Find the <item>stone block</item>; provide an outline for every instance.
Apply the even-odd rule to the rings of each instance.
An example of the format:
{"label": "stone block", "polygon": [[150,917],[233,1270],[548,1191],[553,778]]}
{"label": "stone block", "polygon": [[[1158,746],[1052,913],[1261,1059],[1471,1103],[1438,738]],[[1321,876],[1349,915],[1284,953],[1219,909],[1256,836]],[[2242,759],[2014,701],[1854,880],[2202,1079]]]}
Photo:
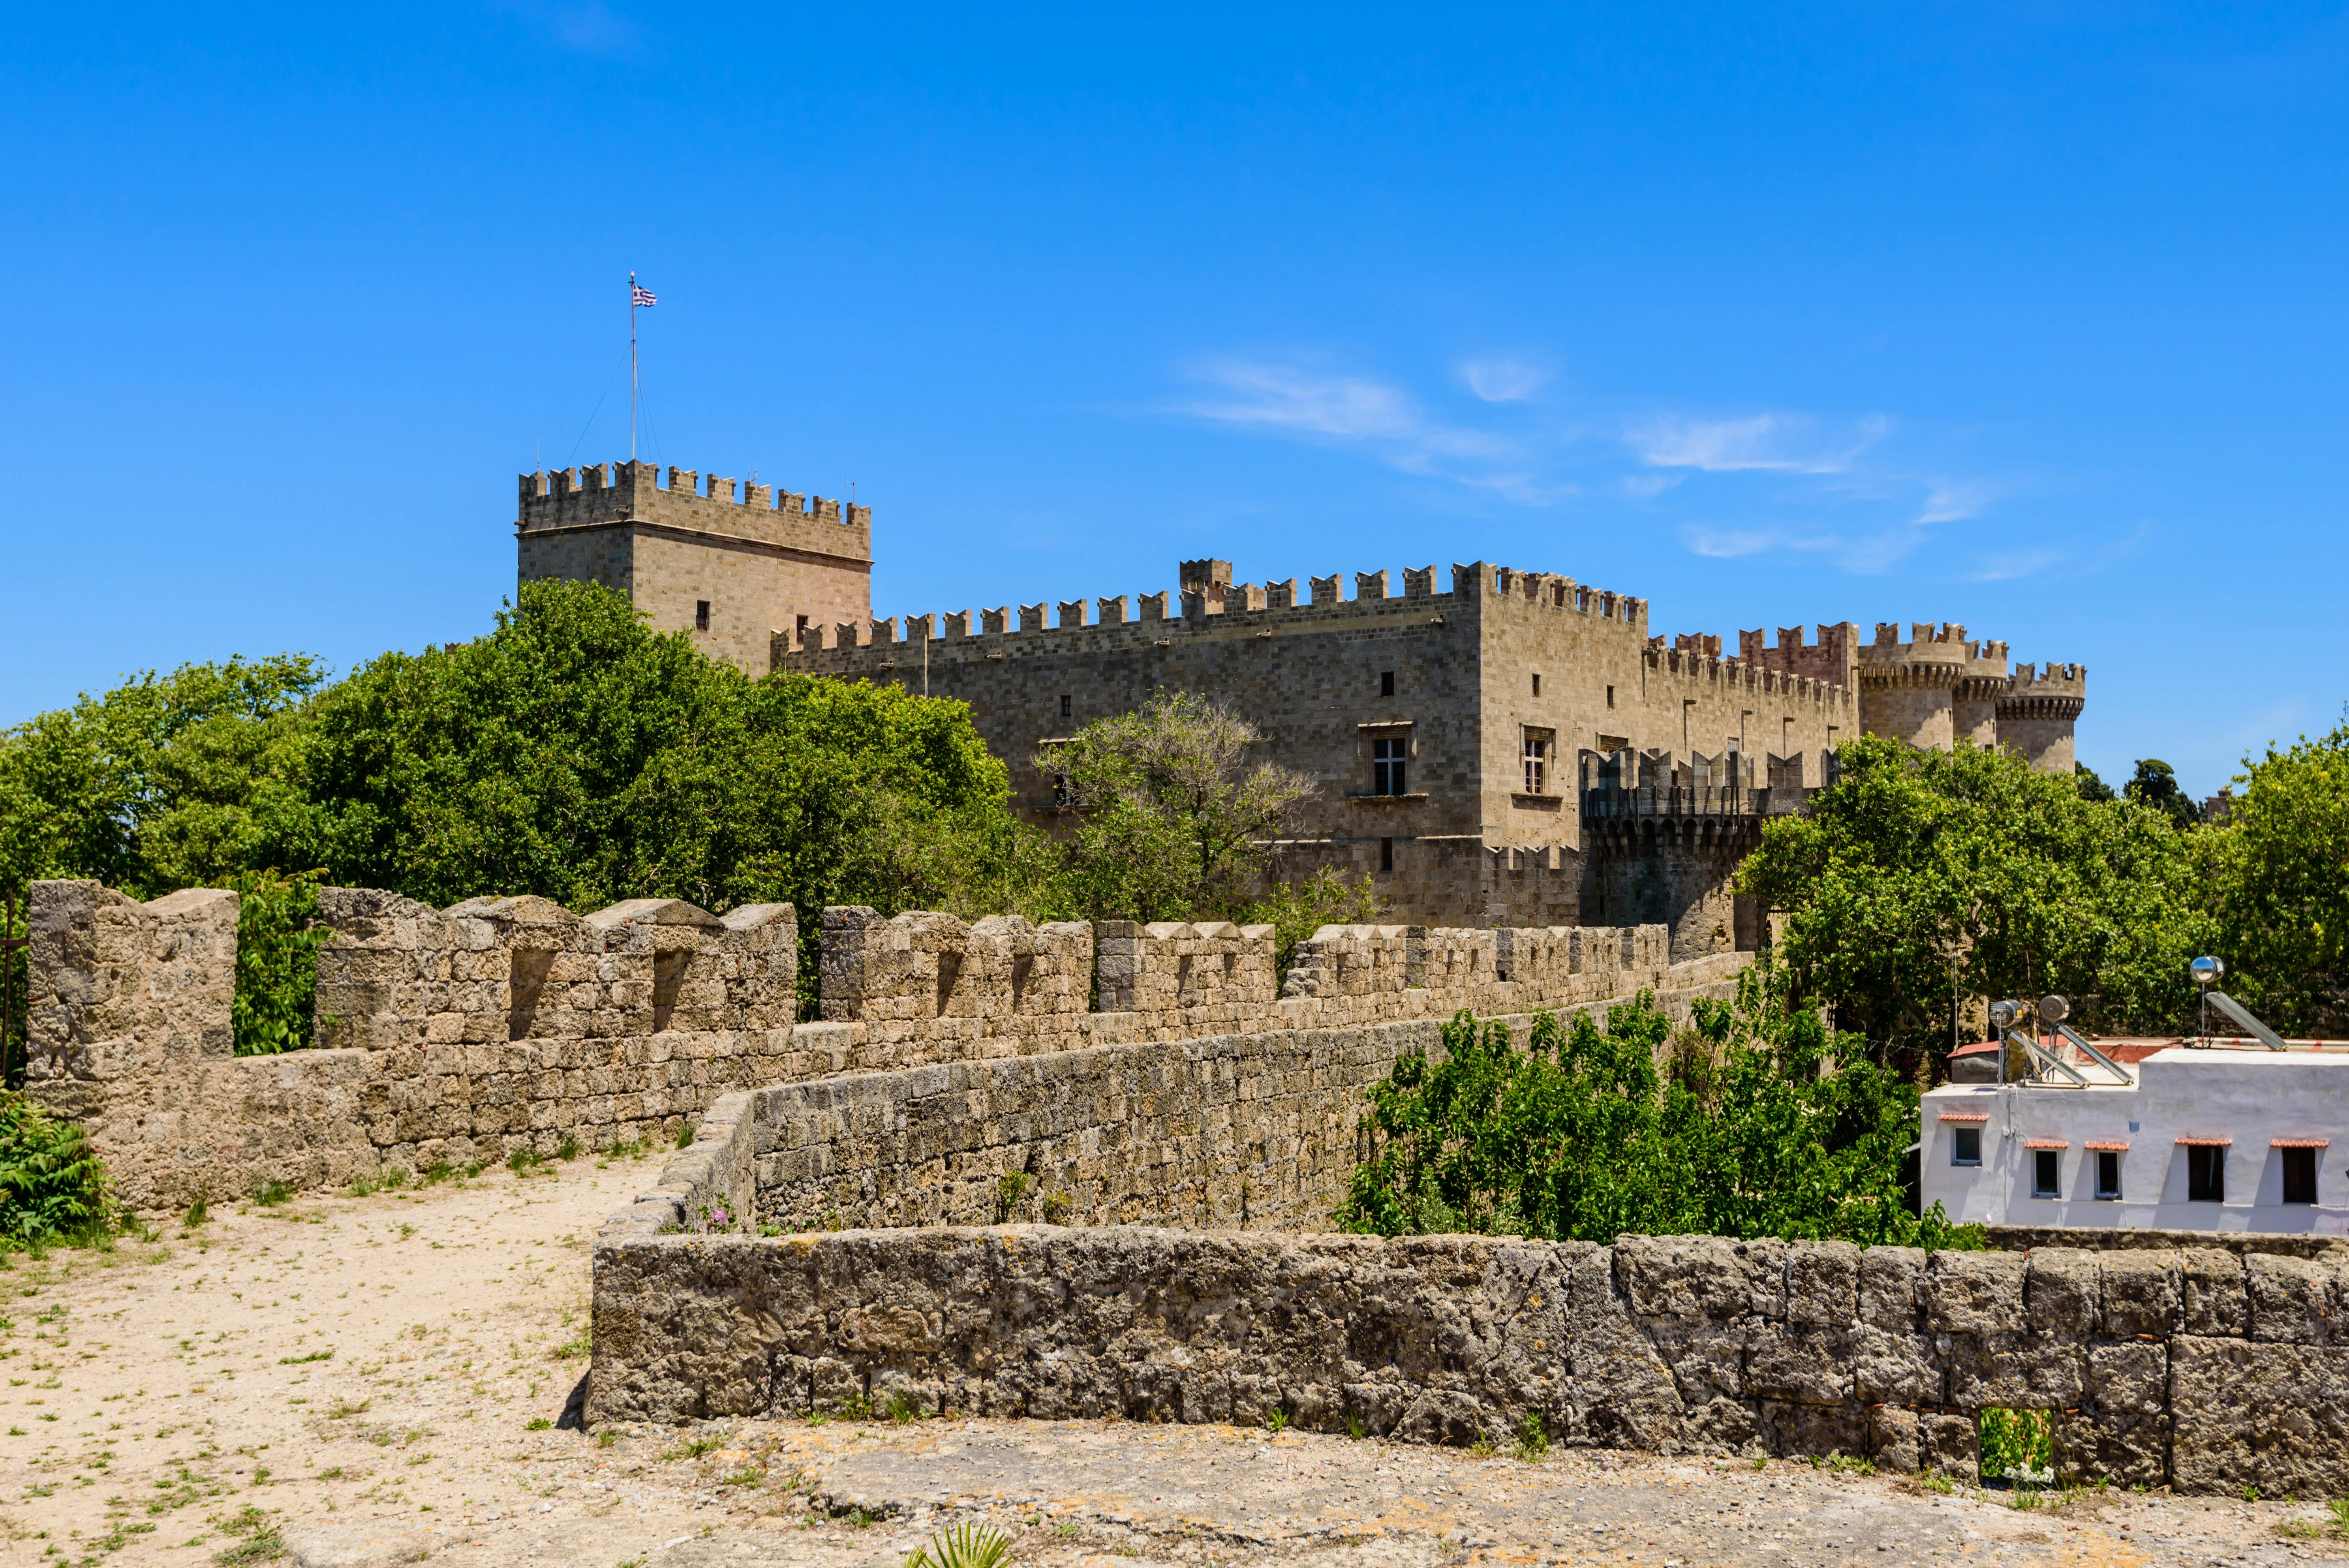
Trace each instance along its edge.
{"label": "stone block", "polygon": [[1869,1418],[1866,1408],[1855,1404],[1827,1406],[1763,1400],[1758,1405],[1758,1419],[1765,1443],[1773,1453],[1787,1457],[1862,1456],[1868,1452]]}
{"label": "stone block", "polygon": [[2057,1409],[2076,1407],[2086,1396],[2086,1341],[2049,1334],[2013,1334],[1939,1335],[1938,1357],[1947,1372],[1947,1403],[1961,1410],[1977,1411],[1985,1408]]}
{"label": "stone block", "polygon": [[1784,1318],[1785,1242],[1767,1239],[1744,1241],[1716,1237],[1657,1238],[1628,1236],[1617,1240],[1614,1252],[1625,1295],[1634,1312],[1659,1316],[1697,1316],[1725,1319],[1746,1315]]}
{"label": "stone block", "polygon": [[1979,1335],[2012,1333],[2024,1328],[2023,1282],[2029,1259],[2022,1253],[1940,1251],[1933,1254],[1919,1282],[1926,1328],[1941,1334]]}
{"label": "stone block", "polygon": [[2179,1269],[2182,1332],[2205,1336],[2236,1337],[2248,1335],[2250,1321],[2245,1261],[2224,1248],[2183,1248],[2176,1254]]}
{"label": "stone block", "polygon": [[2349,1496],[2349,1348],[2181,1335],[2171,1341],[2171,1480],[2180,1490],[2236,1492],[2251,1484],[2268,1495]]}
{"label": "stone block", "polygon": [[1880,1329],[1904,1334],[1915,1330],[1919,1324],[1918,1289],[1929,1256],[1920,1249],[1878,1246],[1865,1250],[1859,1256],[1857,1287],[1858,1314],[1860,1320]]}
{"label": "stone block", "polygon": [[1888,1331],[1870,1324],[1859,1324],[1850,1332],[1854,1396],[1860,1403],[1938,1404],[1946,1399],[1945,1375],[1932,1337],[1911,1333]]}
{"label": "stone block", "polygon": [[1858,1288],[1861,1251],[1846,1241],[1789,1242],[1786,1254],[1786,1318],[1792,1324],[1849,1325],[1859,1319]]}
{"label": "stone block", "polygon": [[1921,1469],[1973,1482],[1979,1476],[1979,1426],[1974,1417],[1965,1415],[1920,1412],[1918,1420]]}
{"label": "stone block", "polygon": [[2028,1254],[2025,1283],[2026,1316],[2033,1330],[2072,1335],[2089,1334],[2101,1321],[2099,1254],[2083,1249],[2033,1248]]}
{"label": "stone block", "polygon": [[2101,1291],[2104,1332],[2114,1338],[2136,1335],[2165,1337],[2177,1331],[2180,1321],[2182,1296],[2178,1262],[2175,1252],[2158,1250],[2121,1249],[2104,1253],[2101,1259]]}
{"label": "stone block", "polygon": [[1869,1409],[1869,1451],[1878,1470],[1893,1474],[1915,1474],[1920,1467],[1922,1449],[1918,1415],[1914,1410],[1899,1405],[1878,1405]]}
{"label": "stone block", "polygon": [[1764,1323],[1754,1325],[1748,1334],[1744,1392],[1755,1398],[1796,1403],[1841,1406],[1855,1402],[1855,1329],[1849,1324],[1836,1327],[1805,1326]]}
{"label": "stone block", "polygon": [[2096,1342],[2088,1348],[2086,1374],[2088,1397],[2101,1419],[2145,1419],[2163,1415],[2168,1407],[2169,1349],[2168,1343],[2140,1340]]}

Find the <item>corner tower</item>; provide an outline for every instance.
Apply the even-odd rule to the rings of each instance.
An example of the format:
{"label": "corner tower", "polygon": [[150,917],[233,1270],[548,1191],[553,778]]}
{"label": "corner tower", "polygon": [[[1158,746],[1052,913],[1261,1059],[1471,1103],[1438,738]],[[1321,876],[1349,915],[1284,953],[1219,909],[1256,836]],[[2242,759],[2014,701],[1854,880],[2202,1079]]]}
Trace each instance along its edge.
{"label": "corner tower", "polygon": [[517,527],[518,581],[552,578],[599,582],[626,595],[658,631],[687,630],[705,651],[759,677],[770,671],[774,642],[833,622],[864,622],[870,615],[872,508],[792,493],[670,467],[664,485],[656,464],[631,462],[520,475]]}

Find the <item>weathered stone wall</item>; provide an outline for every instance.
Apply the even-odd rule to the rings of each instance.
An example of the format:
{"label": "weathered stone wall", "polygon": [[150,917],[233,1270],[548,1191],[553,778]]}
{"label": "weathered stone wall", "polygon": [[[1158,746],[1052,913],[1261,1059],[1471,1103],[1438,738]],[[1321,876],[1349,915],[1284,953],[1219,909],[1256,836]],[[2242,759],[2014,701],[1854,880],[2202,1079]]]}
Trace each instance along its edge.
{"label": "weathered stone wall", "polygon": [[1871,1455],[1880,1469],[1972,1470],[1978,1413],[1992,1407],[2051,1411],[2061,1478],[2309,1496],[2349,1494],[2349,1278],[2339,1264],[2221,1251],[1958,1253],[1818,1242],[1622,1237],[1611,1246],[1476,1237],[1372,1238],[1030,1226],[850,1231],[771,1238],[639,1235],[615,1222],[596,1248],[589,1422],[804,1413],[896,1392],[919,1406],[990,1416],[1260,1424],[1276,1406],[1307,1429],[1369,1431],[1423,1442],[1506,1441],[1533,1415],[1556,1442],[1676,1452]]}
{"label": "weathered stone wall", "polygon": [[[1330,926],[1310,939],[1287,999],[1277,997],[1270,929],[1203,924],[1065,926],[836,907],[824,914],[821,1023],[794,1025],[798,928],[789,905],[747,907],[719,918],[677,900],[635,900],[582,918],[536,898],[468,900],[442,910],[376,889],[323,889],[321,913],[334,933],[319,955],[315,1050],[242,1060],[232,1054],[236,896],[195,889],[143,906],[91,882],[36,884],[32,1093],[88,1125],[129,1202],[146,1210],[247,1192],[264,1181],[334,1186],[385,1169],[502,1159],[513,1151],[671,1137],[728,1091],[923,1067],[1120,1047],[1164,1052],[1166,1043],[1443,1018],[1461,1007],[1498,1013],[1723,981],[1739,961],[1669,967],[1662,929],[1491,932]],[[1111,1141],[1134,1137],[1100,1099],[1078,1096],[1052,1113]],[[1257,1143],[1281,1136],[1270,1127],[1233,1135]],[[874,1105],[870,1092],[843,1092],[842,1104]],[[1337,1116],[1336,1100],[1296,1117]]]}

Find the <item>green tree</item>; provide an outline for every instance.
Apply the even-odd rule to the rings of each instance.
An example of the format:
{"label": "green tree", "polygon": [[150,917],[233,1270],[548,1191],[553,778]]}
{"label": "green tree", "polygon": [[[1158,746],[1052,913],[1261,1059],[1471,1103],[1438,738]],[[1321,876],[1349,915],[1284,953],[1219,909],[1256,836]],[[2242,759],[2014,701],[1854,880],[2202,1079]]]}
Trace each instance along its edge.
{"label": "green tree", "polygon": [[1069,898],[1087,918],[1159,920],[1240,915],[1271,869],[1270,840],[1279,837],[1292,809],[1314,793],[1309,776],[1247,756],[1261,738],[1252,725],[1195,693],[1160,693],[1136,712],[1094,721],[1036,758],[1037,768],[1056,779],[1062,801],[1077,814],[1069,856]]}
{"label": "green tree", "polygon": [[2246,760],[2242,794],[2230,800],[2225,826],[2205,831],[2219,843],[2223,869],[2219,878],[2223,934],[2218,950],[2230,964],[2228,989],[2249,1001],[2271,1025],[2299,1033],[2337,1035],[2349,1030],[2349,721],[2324,735]]}
{"label": "green tree", "polygon": [[1505,1025],[1459,1014],[1444,1031],[1442,1061],[1406,1055],[1371,1094],[1374,1153],[1355,1169],[1339,1223],[1381,1234],[1451,1231],[1602,1241],[1624,1233],[1840,1238],[1864,1243],[1980,1245],[1977,1237],[1948,1225],[1938,1206],[1921,1218],[1907,1210],[1902,1166],[1918,1129],[1916,1089],[1868,1058],[1864,1040],[1827,1030],[1815,1010],[1792,1006],[1787,975],[1766,961],[1744,975],[1734,1006],[1700,1002],[1691,1029],[1679,1037],[1648,996],[1609,1008],[1603,1028],[1583,1013],[1563,1027],[1552,1014],[1537,1015],[1520,1050]]}
{"label": "green tree", "polygon": [[2131,803],[2160,812],[2176,826],[2182,829],[2200,823],[2201,808],[2178,786],[2171,765],[2156,758],[2137,761],[2132,780],[2125,786],[2125,795]]}
{"label": "green tree", "polygon": [[1738,874],[1737,888],[1786,916],[1784,952],[1799,996],[1833,1004],[1837,1023],[1858,1032],[1907,1071],[1947,1049],[1964,999],[2056,992],[2095,1002],[2099,1026],[2148,1029],[2176,1026],[2191,1011],[2184,965],[2216,936],[2207,891],[2212,849],[2204,835],[2174,832],[2167,815],[2138,805],[2085,799],[2072,777],[2038,772],[2010,753],[1962,745],[1951,752],[1915,750],[1890,739],[1865,736],[1841,748],[1842,774],[1806,817],[1775,819]]}
{"label": "green tree", "polygon": [[2083,798],[2094,802],[2110,802],[2116,798],[2116,792],[2085,763],[2075,763],[2075,776],[2078,789]]}

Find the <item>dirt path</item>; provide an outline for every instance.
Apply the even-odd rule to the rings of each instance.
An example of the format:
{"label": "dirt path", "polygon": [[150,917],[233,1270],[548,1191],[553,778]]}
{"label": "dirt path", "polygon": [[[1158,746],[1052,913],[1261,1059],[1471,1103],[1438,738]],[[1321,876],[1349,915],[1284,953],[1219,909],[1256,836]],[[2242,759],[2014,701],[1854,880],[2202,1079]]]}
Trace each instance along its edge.
{"label": "dirt path", "polygon": [[988,1521],[1014,1537],[1016,1563],[1093,1568],[1152,1562],[1213,1568],[1310,1557],[1343,1568],[1450,1563],[2089,1564],[2349,1563],[2321,1507],[2151,1496],[2019,1511],[2002,1498],[1811,1469],[1556,1452],[1538,1461],[1292,1433],[1043,1422],[712,1422],[692,1429],[583,1432],[556,1426],[583,1372],[590,1239],[601,1219],[648,1182],[656,1157],[571,1162],[523,1179],[501,1170],[409,1191],[242,1206],[107,1253],[60,1251],[0,1273],[0,1558],[10,1563],[277,1563],[338,1568],[410,1562],[700,1568],[700,1564],[899,1564],[936,1530],[959,1521]]}

